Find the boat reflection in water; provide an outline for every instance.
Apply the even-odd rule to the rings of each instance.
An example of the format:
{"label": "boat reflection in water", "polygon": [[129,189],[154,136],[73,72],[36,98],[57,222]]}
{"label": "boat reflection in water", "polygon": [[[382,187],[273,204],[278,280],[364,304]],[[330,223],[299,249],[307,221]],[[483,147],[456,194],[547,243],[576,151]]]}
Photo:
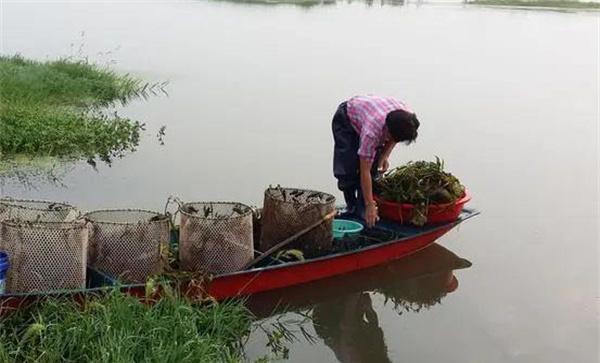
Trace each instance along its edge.
{"label": "boat reflection in water", "polygon": [[373,306],[373,298],[382,295],[386,304],[392,304],[395,311],[401,315],[406,312],[418,312],[440,303],[445,296],[458,288],[458,281],[453,271],[470,267],[471,263],[438,244],[434,244],[429,247],[403,259],[384,265],[350,274],[317,281],[304,285],[255,295],[248,300],[248,307],[259,319],[291,312],[299,312],[312,318],[312,325],[317,336],[332,350],[340,362],[390,362],[388,351],[376,311]]}

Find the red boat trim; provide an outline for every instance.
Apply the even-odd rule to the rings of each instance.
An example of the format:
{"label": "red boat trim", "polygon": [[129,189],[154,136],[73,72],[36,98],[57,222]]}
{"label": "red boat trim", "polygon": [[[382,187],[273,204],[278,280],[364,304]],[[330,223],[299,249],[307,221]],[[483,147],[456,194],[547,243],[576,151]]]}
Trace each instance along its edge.
{"label": "red boat trim", "polygon": [[[465,210],[468,214],[456,221],[447,223],[413,234],[397,239],[365,247],[351,251],[337,253],[301,261],[291,262],[279,265],[268,266],[252,269],[233,272],[225,274],[215,275],[214,278],[226,277],[244,274],[251,272],[259,272],[269,270],[275,270],[281,268],[311,263],[320,261],[330,259],[361,253],[370,250],[379,248],[413,239],[425,235],[444,229],[452,228],[465,221],[479,214],[479,212],[472,210]],[[382,227],[383,229],[390,230],[390,229]]]}
{"label": "red boat trim", "polygon": [[[288,287],[367,268],[382,264],[386,262],[403,258],[429,246],[446,233],[457,225],[479,213],[473,210],[464,209],[460,219],[453,222],[439,225],[423,230],[414,228],[405,232],[413,233],[403,238],[374,245],[353,251],[344,252],[313,259],[235,272],[216,276],[208,286],[208,293],[218,300],[246,295],[250,295],[265,291]],[[386,257],[381,254],[391,253]],[[401,229],[395,230],[402,233]]]}

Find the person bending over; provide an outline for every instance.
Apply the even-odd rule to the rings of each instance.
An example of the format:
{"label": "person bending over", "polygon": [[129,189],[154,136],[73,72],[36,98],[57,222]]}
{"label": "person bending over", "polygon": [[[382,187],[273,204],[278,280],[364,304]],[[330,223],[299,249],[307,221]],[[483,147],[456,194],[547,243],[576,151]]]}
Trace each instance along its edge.
{"label": "person bending over", "polygon": [[338,182],[338,187],[343,193],[348,212],[363,218],[368,227],[373,227],[379,218],[376,204],[373,197],[373,180],[378,174],[386,171],[389,167],[389,156],[398,142],[409,144],[415,141],[418,135],[419,122],[415,114],[402,102],[392,97],[370,96],[355,96],[340,104],[333,118],[332,125],[334,144],[333,172]]}

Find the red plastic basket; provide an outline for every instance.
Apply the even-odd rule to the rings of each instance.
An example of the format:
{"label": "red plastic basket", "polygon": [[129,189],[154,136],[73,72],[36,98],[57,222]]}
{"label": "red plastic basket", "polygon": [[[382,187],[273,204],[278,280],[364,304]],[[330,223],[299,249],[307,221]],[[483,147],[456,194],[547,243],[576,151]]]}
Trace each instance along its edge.
{"label": "red plastic basket", "polygon": [[[465,204],[472,198],[466,189],[463,197],[453,203],[439,204],[430,204],[428,208],[427,219],[427,224],[445,223],[456,220],[459,216]],[[384,199],[379,196],[374,196],[378,206],[380,217],[386,219],[405,224],[410,223],[414,207],[414,204],[405,204],[389,201]]]}

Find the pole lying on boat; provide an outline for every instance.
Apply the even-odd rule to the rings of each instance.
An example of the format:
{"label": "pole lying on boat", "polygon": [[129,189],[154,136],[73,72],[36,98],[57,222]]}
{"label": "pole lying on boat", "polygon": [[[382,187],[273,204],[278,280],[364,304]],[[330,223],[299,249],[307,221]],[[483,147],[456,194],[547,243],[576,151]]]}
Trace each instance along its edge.
{"label": "pole lying on boat", "polygon": [[322,224],[332,219],[337,215],[337,211],[335,210],[320,219],[320,220],[312,224],[293,235],[281,242],[277,244],[270,248],[258,257],[252,260],[245,265],[242,269],[243,270],[249,269],[258,263],[278,250],[294,241],[298,238],[309,232],[317,227]]}

